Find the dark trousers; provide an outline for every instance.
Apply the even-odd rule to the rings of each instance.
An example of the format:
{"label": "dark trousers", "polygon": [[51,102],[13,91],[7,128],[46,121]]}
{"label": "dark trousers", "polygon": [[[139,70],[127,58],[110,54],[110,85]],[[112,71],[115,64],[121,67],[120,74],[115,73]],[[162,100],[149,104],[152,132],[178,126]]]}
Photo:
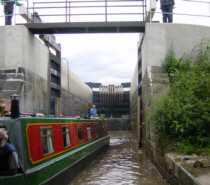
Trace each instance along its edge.
{"label": "dark trousers", "polygon": [[4,10],[5,16],[5,25],[12,25],[12,20],[13,12],[5,11]]}
{"label": "dark trousers", "polygon": [[163,15],[163,22],[166,23],[166,22],[171,23],[173,22],[172,7],[172,5],[166,5],[168,6],[163,6],[161,7]]}

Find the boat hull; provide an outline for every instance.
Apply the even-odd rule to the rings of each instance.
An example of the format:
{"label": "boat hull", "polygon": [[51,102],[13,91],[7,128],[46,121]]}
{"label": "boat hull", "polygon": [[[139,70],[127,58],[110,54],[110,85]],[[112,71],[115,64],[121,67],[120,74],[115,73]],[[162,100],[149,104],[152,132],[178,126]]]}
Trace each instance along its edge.
{"label": "boat hull", "polygon": [[[15,185],[13,184],[22,185],[37,185],[41,184],[48,185],[57,185],[59,184],[66,185],[91,163],[95,159],[97,155],[99,155],[109,146],[110,138],[107,132],[106,122],[102,121],[80,120],[81,121],[74,120],[44,119],[21,119],[23,118],[15,120],[0,120],[0,126],[5,126],[9,132],[9,138],[11,138],[11,143],[17,150],[20,160],[21,168],[17,174],[13,176],[0,176],[0,184],[7,185]],[[41,150],[34,150],[34,145],[41,145],[40,133],[42,130],[44,124],[44,128],[52,128],[52,137],[54,137],[54,154],[42,155],[43,157],[41,160],[39,159]],[[62,138],[62,130],[59,135],[60,130],[68,125],[71,131],[70,134],[72,141],[71,145],[69,148],[59,151],[62,145],[60,137]],[[77,131],[78,125],[82,125],[81,127],[84,133],[83,141],[79,144]],[[91,138],[88,138],[88,128],[90,129],[92,134]],[[37,133],[33,133],[31,129],[37,130]],[[38,130],[37,127],[41,127]]]}
{"label": "boat hull", "polygon": [[60,173],[54,176],[54,177],[43,183],[41,184],[44,185],[49,185],[68,184],[80,173],[92,163],[96,158],[96,156],[98,156],[104,152],[105,151],[106,151],[109,146],[109,144],[107,143],[105,144],[99,148],[93,151],[71,165],[66,169],[64,170]]}

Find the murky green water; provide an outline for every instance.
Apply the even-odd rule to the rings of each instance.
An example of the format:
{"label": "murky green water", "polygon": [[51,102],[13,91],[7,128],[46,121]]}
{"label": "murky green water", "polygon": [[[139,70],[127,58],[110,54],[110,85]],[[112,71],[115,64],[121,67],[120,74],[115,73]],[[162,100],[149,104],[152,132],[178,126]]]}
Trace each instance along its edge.
{"label": "murky green water", "polygon": [[110,143],[110,147],[104,154],[100,156],[86,169],[68,185],[150,185],[167,185],[167,184],[158,173],[155,169],[153,165],[148,160],[140,149],[139,149],[137,140],[134,137],[131,132],[108,132],[111,137]]}

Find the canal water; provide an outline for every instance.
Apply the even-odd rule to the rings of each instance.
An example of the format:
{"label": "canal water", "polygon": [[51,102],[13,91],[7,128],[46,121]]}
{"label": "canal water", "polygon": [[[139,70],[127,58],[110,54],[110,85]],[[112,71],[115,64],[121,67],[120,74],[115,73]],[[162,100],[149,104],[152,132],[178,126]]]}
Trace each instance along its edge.
{"label": "canal water", "polygon": [[138,142],[131,132],[127,131],[122,131],[118,132],[109,132],[110,137],[111,136],[109,149],[95,160],[93,163],[74,179],[69,185],[168,185],[162,178],[155,168],[151,163],[146,157],[142,151],[138,146]]}

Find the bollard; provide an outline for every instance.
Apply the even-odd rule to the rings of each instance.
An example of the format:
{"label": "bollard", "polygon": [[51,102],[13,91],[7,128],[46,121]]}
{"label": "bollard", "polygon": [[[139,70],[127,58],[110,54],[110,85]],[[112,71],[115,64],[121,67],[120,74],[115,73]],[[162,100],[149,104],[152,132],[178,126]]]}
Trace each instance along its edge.
{"label": "bollard", "polygon": [[11,118],[13,118],[14,119],[19,117],[19,102],[20,96],[16,94],[14,94],[10,96],[11,98]]}

